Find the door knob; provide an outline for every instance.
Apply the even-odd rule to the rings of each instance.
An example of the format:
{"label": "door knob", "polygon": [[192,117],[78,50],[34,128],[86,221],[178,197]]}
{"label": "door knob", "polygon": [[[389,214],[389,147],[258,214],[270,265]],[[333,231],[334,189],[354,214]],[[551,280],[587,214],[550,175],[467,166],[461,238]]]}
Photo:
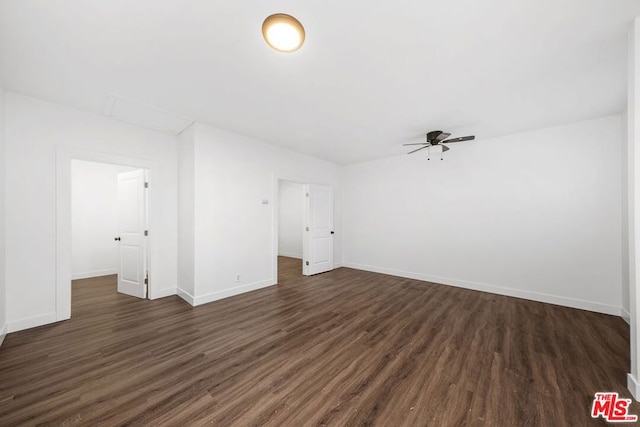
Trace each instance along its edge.
{"label": "door knob", "polygon": [[114,239],[115,241],[119,241],[122,239],[119,237],[115,237]]}

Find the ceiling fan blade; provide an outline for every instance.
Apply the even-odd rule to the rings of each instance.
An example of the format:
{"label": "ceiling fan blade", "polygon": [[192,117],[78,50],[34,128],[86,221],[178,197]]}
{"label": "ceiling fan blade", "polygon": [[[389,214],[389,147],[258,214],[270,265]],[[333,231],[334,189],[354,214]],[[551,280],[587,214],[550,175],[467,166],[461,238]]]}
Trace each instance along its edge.
{"label": "ceiling fan blade", "polygon": [[465,141],[474,140],[475,138],[475,136],[466,136],[464,137],[454,138],[444,141],[441,142],[443,143],[449,143]]}
{"label": "ceiling fan blade", "polygon": [[407,143],[403,144],[403,146],[420,145],[429,145],[429,143],[423,142],[419,143]]}
{"label": "ceiling fan blade", "polygon": [[450,150],[450,148],[444,145],[441,145],[442,149],[442,151],[443,153],[449,150]]}
{"label": "ceiling fan blade", "polygon": [[447,138],[451,135],[450,133],[442,132],[435,138],[435,139],[431,141],[433,145],[434,144],[435,145],[441,142]]}
{"label": "ceiling fan blade", "polygon": [[428,148],[432,145],[426,145],[422,147],[415,150],[411,151],[408,153],[406,154],[411,154],[424,149],[427,148]]}

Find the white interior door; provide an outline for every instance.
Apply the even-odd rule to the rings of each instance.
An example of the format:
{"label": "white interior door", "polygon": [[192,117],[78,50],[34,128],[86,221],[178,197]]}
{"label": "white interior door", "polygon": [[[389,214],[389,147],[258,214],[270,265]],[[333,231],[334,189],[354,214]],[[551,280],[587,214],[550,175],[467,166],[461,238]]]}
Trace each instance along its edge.
{"label": "white interior door", "polygon": [[305,228],[303,240],[303,275],[311,275],[333,270],[333,242],[334,238],[333,223],[333,188],[316,185],[304,185],[305,199]]}
{"label": "white interior door", "polygon": [[145,282],[147,269],[145,229],[146,230],[145,170],[137,170],[118,174],[118,235],[116,239],[120,243],[119,253],[118,292],[137,297],[146,298],[147,294],[147,287]]}

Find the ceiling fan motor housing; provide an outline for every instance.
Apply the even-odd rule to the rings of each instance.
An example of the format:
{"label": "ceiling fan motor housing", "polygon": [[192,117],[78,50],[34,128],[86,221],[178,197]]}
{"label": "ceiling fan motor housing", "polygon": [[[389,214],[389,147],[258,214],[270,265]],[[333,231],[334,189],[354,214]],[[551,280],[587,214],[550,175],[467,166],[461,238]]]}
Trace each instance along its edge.
{"label": "ceiling fan motor housing", "polygon": [[427,142],[431,142],[437,138],[438,136],[438,135],[442,134],[442,131],[436,130],[438,131],[432,131],[427,133]]}

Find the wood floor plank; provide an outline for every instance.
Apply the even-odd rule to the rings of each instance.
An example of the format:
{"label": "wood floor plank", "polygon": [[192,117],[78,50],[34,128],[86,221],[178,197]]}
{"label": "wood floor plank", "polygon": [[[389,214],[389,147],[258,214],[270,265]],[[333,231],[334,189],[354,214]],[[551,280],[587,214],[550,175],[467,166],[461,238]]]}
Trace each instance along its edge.
{"label": "wood floor plank", "polygon": [[[115,275],[73,282],[72,320],[7,335],[0,351],[0,425],[141,425],[294,426],[317,425],[444,426],[519,426],[606,425],[603,419],[590,419],[590,407],[595,391],[615,391],[628,398],[626,375],[629,369],[629,327],[618,317],[344,268],[312,277],[301,276],[301,260],[279,257],[279,285],[193,308],[175,296],[149,302],[116,293]],[[640,414],[640,404],[632,404],[631,413]]]}

